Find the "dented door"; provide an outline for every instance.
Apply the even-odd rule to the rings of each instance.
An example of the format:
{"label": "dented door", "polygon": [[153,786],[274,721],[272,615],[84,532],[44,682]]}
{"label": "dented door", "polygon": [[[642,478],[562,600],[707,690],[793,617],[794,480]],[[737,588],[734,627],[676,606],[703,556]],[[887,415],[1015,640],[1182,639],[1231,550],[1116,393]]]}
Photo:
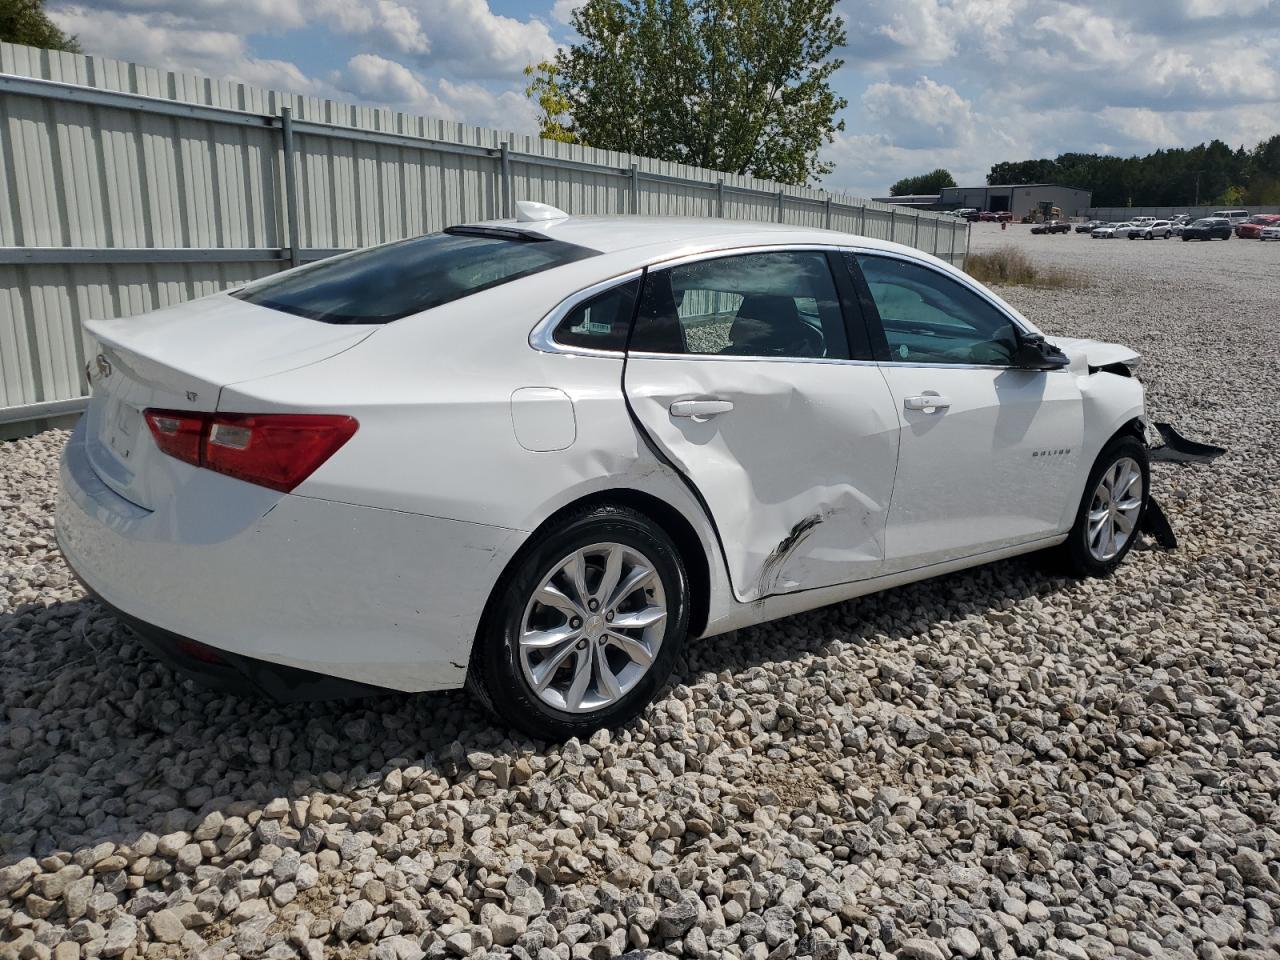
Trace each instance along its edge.
{"label": "dented door", "polygon": [[[897,460],[898,422],[880,369],[872,364],[631,357],[626,366],[626,387],[633,411],[651,438],[697,489],[710,510],[724,546],[735,594],[742,601],[876,576],[883,564],[885,526]],[[732,410],[705,418],[672,416],[672,404],[712,398],[732,402]]]}
{"label": "dented door", "polygon": [[[835,325],[841,313],[821,260],[771,260],[766,257],[717,271],[675,273],[673,285],[661,274],[649,276],[625,370],[625,390],[639,426],[696,489],[711,514],[724,547],[735,595],[742,601],[872,577],[883,568],[885,527],[897,462],[899,423],[886,382],[875,363],[840,358],[848,349]],[[762,313],[752,307],[779,303],[779,288],[797,283],[799,310],[782,310],[792,325],[797,315],[817,331],[761,332]],[[733,351],[805,350],[820,355],[807,357],[741,356]],[[646,310],[655,316],[643,337]]]}

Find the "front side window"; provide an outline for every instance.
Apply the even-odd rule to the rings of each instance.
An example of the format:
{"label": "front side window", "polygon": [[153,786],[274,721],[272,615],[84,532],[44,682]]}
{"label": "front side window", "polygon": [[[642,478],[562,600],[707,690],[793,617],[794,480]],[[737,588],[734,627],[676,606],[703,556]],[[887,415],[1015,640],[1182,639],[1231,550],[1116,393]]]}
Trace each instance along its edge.
{"label": "front side window", "polygon": [[484,228],[452,228],[448,231],[374,247],[334,258],[251,285],[233,294],[249,303],[332,324],[384,324],[541,271],[595,255],[596,251],[566,242]]}
{"label": "front side window", "polygon": [[892,258],[858,254],[857,261],[879,314],[887,345],[889,362],[994,365],[1011,365],[1017,345],[1016,328],[1010,318],[986,300],[956,281],[931,268]]}
{"label": "front side window", "polygon": [[656,353],[788,358],[847,358],[842,310],[825,252],[818,251],[781,251],[737,255],[699,261],[647,273],[630,349]]}

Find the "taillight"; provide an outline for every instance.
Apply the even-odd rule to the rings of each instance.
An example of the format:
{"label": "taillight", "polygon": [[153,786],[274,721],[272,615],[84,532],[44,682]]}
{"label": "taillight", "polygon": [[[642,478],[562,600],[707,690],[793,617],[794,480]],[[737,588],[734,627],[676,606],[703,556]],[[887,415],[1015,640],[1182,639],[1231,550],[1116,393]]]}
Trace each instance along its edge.
{"label": "taillight", "polygon": [[353,418],[341,415],[281,414],[210,414],[148,409],[145,415],[158,447],[164,452],[181,460],[255,484],[286,492],[295,488],[347,442],[356,431],[359,423]]}
{"label": "taillight", "polygon": [[145,416],[157,445],[162,452],[181,460],[199,466],[202,439],[205,422],[204,415],[172,411],[146,410]]}

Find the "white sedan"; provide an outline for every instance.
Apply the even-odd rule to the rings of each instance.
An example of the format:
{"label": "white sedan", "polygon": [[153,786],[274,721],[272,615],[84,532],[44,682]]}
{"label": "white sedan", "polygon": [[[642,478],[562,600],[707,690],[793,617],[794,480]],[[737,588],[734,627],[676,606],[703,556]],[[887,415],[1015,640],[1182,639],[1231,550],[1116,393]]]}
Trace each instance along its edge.
{"label": "white sedan", "polygon": [[518,220],[464,226],[343,255],[149,315],[87,324],[101,349],[90,365],[93,399],[64,452],[56,532],[64,554],[88,588],[168,661],[211,682],[297,700],[379,688],[418,692],[468,685],[505,722],[544,739],[576,735],[633,718],[664,684],[683,646],[701,638],[1013,555],[1052,548],[1075,575],[1108,575],[1132,547],[1149,505],[1143,398],[1132,349],[1090,340],[1045,339],[1032,323],[968,275],[918,250],[865,237],[793,226],[706,220],[571,217],[541,204],[520,203]]}
{"label": "white sedan", "polygon": [[1127,236],[1127,231],[1136,225],[1130,222],[1111,222],[1092,230],[1091,235],[1091,239],[1108,239],[1123,236]]}
{"label": "white sedan", "polygon": [[1280,223],[1277,223],[1263,228],[1260,234],[1260,240],[1280,240]]}

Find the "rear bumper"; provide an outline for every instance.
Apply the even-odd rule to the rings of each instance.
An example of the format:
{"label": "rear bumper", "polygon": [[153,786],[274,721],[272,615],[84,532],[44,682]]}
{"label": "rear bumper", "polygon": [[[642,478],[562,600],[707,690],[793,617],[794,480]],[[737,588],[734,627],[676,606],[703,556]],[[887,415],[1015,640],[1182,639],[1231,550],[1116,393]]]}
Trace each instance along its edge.
{"label": "rear bumper", "polygon": [[[266,491],[208,471],[191,468],[170,496],[148,511],[120,497],[98,478],[85,454],[83,425],[76,427],[63,455],[55,532],[65,558],[85,586],[174,664],[223,686],[247,680],[250,689],[291,700],[334,695],[316,678],[333,678],[361,689],[380,688],[410,692],[461,687],[475,634],[490,589],[524,535],[508,529]],[[215,650],[225,664],[189,663],[180,655],[189,640]]]}
{"label": "rear bumper", "polygon": [[388,689],[273,663],[223,651],[143,621],[110,604],[95,592],[72,567],[72,572],[95,600],[135,634],[156,658],[178,673],[208,688],[240,696],[264,697],[280,702],[295,702],[355,698],[389,693]]}

